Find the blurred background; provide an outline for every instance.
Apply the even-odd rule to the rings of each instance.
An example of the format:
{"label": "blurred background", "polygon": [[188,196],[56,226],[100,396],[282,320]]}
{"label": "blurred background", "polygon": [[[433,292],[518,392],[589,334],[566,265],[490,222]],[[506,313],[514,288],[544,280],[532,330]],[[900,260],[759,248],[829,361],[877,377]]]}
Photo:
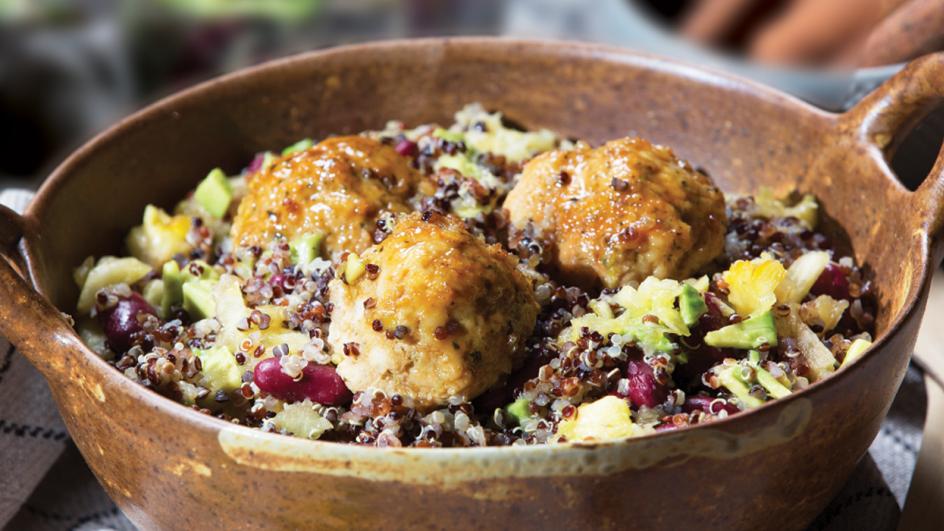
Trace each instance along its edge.
{"label": "blurred background", "polygon": [[[647,51],[742,74],[779,87],[828,110],[843,110],[899,68],[904,60],[944,47],[944,0],[269,0],[0,0],[0,187],[34,187],[71,150],[124,115],[157,98],[216,75],[273,58],[334,45],[381,39],[441,35],[498,35],[595,41]],[[944,135],[944,111],[920,126],[896,157],[896,168],[912,186],[926,173]]]}

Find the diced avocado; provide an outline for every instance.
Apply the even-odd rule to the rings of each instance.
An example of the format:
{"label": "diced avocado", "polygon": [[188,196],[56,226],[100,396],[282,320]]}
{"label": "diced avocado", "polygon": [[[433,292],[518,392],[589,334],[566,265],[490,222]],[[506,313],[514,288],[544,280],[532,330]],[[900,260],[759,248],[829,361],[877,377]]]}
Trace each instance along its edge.
{"label": "diced avocado", "polygon": [[176,261],[170,260],[163,265],[162,270],[162,278],[164,285],[164,294],[161,305],[163,313],[167,314],[171,306],[182,304],[182,289],[185,279]]}
{"label": "diced avocado", "polygon": [[231,351],[226,346],[216,346],[207,350],[193,350],[200,359],[202,366],[203,383],[213,391],[223,390],[227,392],[239,388],[242,383],[242,371]]}
{"label": "diced avocado", "polygon": [[77,309],[79,314],[87,314],[94,304],[96,294],[100,289],[117,284],[132,284],[143,278],[152,271],[151,266],[135,258],[128,257],[124,258],[104,257],[88,272],[78,300]]}
{"label": "diced avocado", "polygon": [[491,187],[496,184],[496,178],[487,170],[479,166],[464,154],[457,154],[453,155],[443,154],[436,160],[435,169],[446,168],[455,170],[465,177],[473,178],[486,186]]}
{"label": "diced avocado", "polygon": [[679,307],[682,318],[687,326],[692,326],[696,324],[701,316],[709,310],[702,296],[695,287],[689,284],[683,284],[681,290],[679,297]]}
{"label": "diced avocado", "polygon": [[513,419],[516,424],[520,424],[523,420],[531,416],[530,407],[530,400],[523,398],[519,398],[505,407],[505,411],[510,418]]}
{"label": "diced avocado", "polygon": [[771,396],[778,399],[783,398],[791,394],[791,391],[765,369],[759,367],[755,367],[756,378],[758,382],[768,393]]}
{"label": "diced avocado", "polygon": [[717,373],[718,378],[722,386],[732,393],[745,408],[752,408],[762,405],[763,401],[756,397],[750,394],[749,386],[738,376],[741,367],[737,364],[723,367]]}
{"label": "diced avocado", "polygon": [[198,186],[194,193],[194,197],[207,213],[216,218],[223,218],[227,212],[233,197],[233,192],[226,174],[219,168],[214,168],[203,180]]}
{"label": "diced avocado", "polygon": [[754,372],[757,381],[767,392],[771,396],[778,399],[787,396],[791,393],[790,389],[783,384],[768,371],[760,366],[760,353],[753,349],[749,354],[749,363]]}
{"label": "diced avocado", "polygon": [[136,227],[131,230],[127,238],[126,243],[131,255],[157,268],[177,254],[186,254],[191,250],[191,246],[186,239],[192,223],[191,217],[184,215],[170,215],[161,209],[149,204],[145,209],[142,225]]}
{"label": "diced avocado", "polygon": [[260,171],[264,171],[268,169],[278,158],[278,156],[272,152],[268,151],[264,153]]}
{"label": "diced avocado", "polygon": [[164,283],[162,279],[153,279],[146,284],[143,290],[143,296],[147,302],[151,304],[153,308],[161,309],[164,297]]}
{"label": "diced avocado", "polygon": [[696,289],[699,293],[705,293],[709,289],[710,283],[709,279],[707,275],[703,275],[697,279],[693,278],[684,280],[683,283],[691,286]]}
{"label": "diced avocado", "polygon": [[285,156],[306,150],[313,146],[314,144],[313,140],[309,138],[305,138],[283,149],[282,156]]}
{"label": "diced avocado", "polygon": [[[215,280],[219,278],[219,274],[207,263],[198,259],[188,264],[181,270],[176,261],[170,260],[163,265],[162,272],[162,278],[164,285],[164,295],[161,306],[166,315],[171,306],[182,304],[183,300],[183,286],[190,281],[199,279],[204,280]],[[199,275],[194,273],[199,271]]]}
{"label": "diced avocado", "polygon": [[334,426],[313,409],[314,405],[309,399],[304,401],[284,405],[281,411],[276,414],[272,421],[275,426],[281,430],[299,437],[306,437],[310,439],[317,439],[326,431]]}
{"label": "diced avocado", "polygon": [[322,243],[324,239],[324,233],[318,232],[300,235],[291,242],[290,246],[292,257],[296,264],[307,264],[319,256]]}
{"label": "diced avocado", "polygon": [[747,349],[755,349],[765,344],[772,346],[777,346],[777,336],[775,324],[771,312],[767,311],[735,324],[705,334],[705,342],[708,346]]}
{"label": "diced avocado", "polygon": [[264,345],[267,349],[271,349],[279,345],[286,345],[290,352],[296,352],[302,350],[310,341],[310,337],[307,333],[287,328],[283,324],[287,319],[286,307],[275,305],[259,305],[254,308],[270,317],[270,326],[264,330],[253,331],[258,334],[258,341]]}
{"label": "diced avocado", "polygon": [[863,355],[868,350],[872,343],[873,342],[860,338],[853,341],[846,353],[841,365],[840,368],[848,366]]}
{"label": "diced avocado", "polygon": [[343,276],[346,283],[351,284],[355,282],[364,274],[366,267],[366,262],[355,253],[349,254],[344,266]]}
{"label": "diced avocado", "polygon": [[464,140],[464,137],[463,133],[459,132],[450,131],[440,127],[434,130],[432,134],[435,137],[451,142],[460,142]]}
{"label": "diced avocado", "polygon": [[198,280],[200,279],[187,282],[183,284],[182,292],[183,296],[183,308],[189,315],[195,319],[203,319],[213,317],[216,312],[216,302],[213,296],[214,282],[207,280]]}

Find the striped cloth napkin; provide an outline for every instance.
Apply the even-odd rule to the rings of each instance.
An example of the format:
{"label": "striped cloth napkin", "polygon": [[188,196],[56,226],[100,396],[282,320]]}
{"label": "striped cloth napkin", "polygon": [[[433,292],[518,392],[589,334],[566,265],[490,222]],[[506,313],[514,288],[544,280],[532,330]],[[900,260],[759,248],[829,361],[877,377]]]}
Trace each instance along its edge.
{"label": "striped cloth napkin", "polygon": [[[136,529],[105,493],[86,466],[65,429],[43,378],[8,342],[0,339],[0,471],[0,528],[12,530],[51,530]],[[895,530],[915,464],[926,408],[926,396],[921,372],[913,366],[909,371],[888,416],[870,450],[840,493],[811,525],[812,530]],[[0,191],[0,202],[20,212],[28,203],[32,194],[19,190]]]}

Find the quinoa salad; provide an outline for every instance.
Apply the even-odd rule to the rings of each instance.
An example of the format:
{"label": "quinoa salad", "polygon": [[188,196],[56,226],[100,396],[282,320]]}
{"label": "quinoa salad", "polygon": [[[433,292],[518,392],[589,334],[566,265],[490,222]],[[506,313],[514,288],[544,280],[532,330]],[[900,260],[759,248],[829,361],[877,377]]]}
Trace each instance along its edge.
{"label": "quinoa salad", "polygon": [[555,444],[619,439],[712,422],[790,395],[852,364],[871,344],[876,306],[867,274],[818,230],[819,207],[815,196],[759,190],[722,193],[706,172],[676,157],[670,148],[638,138],[616,139],[595,147],[545,130],[525,130],[477,103],[459,110],[452,125],[388,123],[383,130],[302,141],[278,151],[259,153],[239,172],[214,168],[173,209],[147,205],[140,225],[129,230],[122,256],[88,257],[73,273],[80,292],[73,320],[85,343],[129,379],[184,405],[233,423],[302,438],[385,447],[449,447]]}

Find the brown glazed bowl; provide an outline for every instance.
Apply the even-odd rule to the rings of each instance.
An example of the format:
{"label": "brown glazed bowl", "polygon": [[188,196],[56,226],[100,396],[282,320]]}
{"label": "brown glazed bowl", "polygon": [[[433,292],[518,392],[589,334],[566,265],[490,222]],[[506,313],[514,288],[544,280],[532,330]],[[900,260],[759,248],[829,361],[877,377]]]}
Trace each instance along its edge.
{"label": "brown glazed bowl", "polygon": [[[911,125],[944,96],[944,54],[916,61],[845,115],[828,114],[770,89],[740,79],[602,46],[486,39],[440,39],[370,44],[307,54],[234,74],[170,97],[125,120],[80,149],[51,175],[23,217],[3,209],[2,239],[8,260],[0,260],[0,329],[47,378],[67,427],[90,467],[120,508],[141,528],[520,528],[799,529],[808,524],[836,493],[872,442],[906,370],[927,296],[929,273],[944,249],[944,155],[915,193],[900,186],[886,162]],[[623,441],[589,445],[463,449],[380,449],[295,439],[229,424],[184,407],[131,382],[85,347],[60,312],[72,310],[77,293],[70,271],[90,254],[114,253],[148,201],[170,206],[215,165],[235,172],[256,152],[300,139],[381,127],[394,117],[411,124],[449,120],[453,112],[472,100],[502,111],[517,122],[599,142],[632,133],[675,147],[679,155],[707,169],[726,191],[752,191],[766,185],[784,193],[795,187],[819,196],[835,237],[848,239],[857,259],[870,265],[879,294],[878,340],[854,366],[789,397],[715,423]]]}

